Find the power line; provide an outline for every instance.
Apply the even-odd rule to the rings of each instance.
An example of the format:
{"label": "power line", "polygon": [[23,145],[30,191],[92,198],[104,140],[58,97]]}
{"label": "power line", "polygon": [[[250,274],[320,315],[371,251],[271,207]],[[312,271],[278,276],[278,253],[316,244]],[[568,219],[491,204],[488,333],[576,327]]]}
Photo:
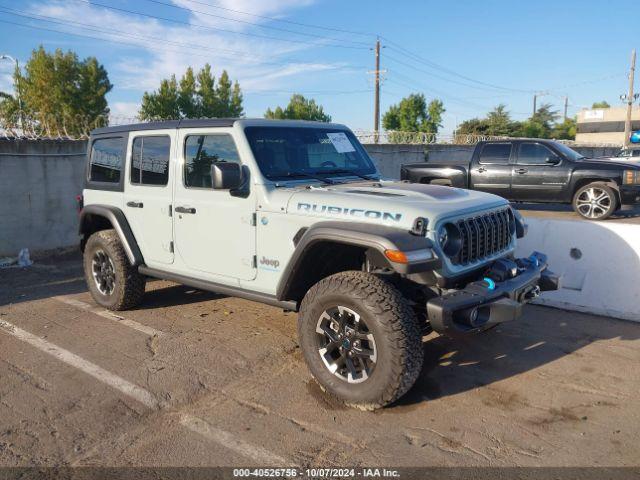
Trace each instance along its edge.
{"label": "power line", "polygon": [[361,32],[350,30],[334,27],[330,27],[300,22],[284,19],[251,13],[238,10],[218,5],[208,3],[196,0],[184,0],[188,2],[222,10],[268,20],[278,22],[296,25],[306,27],[351,34],[356,35],[375,37],[375,34],[367,32]]}
{"label": "power line", "polygon": [[[128,46],[140,47],[139,44],[113,39],[78,33],[31,25],[0,19],[0,23],[8,24],[40,31],[44,31],[83,38],[87,38],[100,41],[120,44]],[[184,50],[166,49],[154,47],[149,45],[145,45],[144,48],[157,51],[164,53],[169,52],[184,54]],[[189,52],[191,56],[209,59],[212,58],[208,55],[203,55]],[[255,62],[258,64],[265,64],[284,65],[276,62]],[[294,65],[300,66],[310,64],[307,62],[302,62]],[[292,64],[283,64],[287,66]],[[116,35],[114,34],[107,34],[108,35]]]}
{"label": "power line", "polygon": [[[329,44],[320,44],[316,42],[307,41],[296,39],[289,39],[247,32],[242,32],[226,29],[182,21],[174,19],[126,9],[87,0],[75,0],[75,1],[95,6],[99,6],[110,10],[122,12],[154,19],[172,23],[186,25],[192,27],[214,31],[246,36],[269,39],[279,41],[298,44],[305,44],[318,47],[340,48],[349,49],[366,49],[367,47],[361,46],[357,46]],[[170,4],[165,4],[169,6],[175,6]]]}
{"label": "power line", "polygon": [[429,67],[440,71],[452,76],[458,77],[474,83],[495,89],[516,92],[531,92],[531,90],[525,89],[516,89],[497,85],[477,80],[454,71],[427,59],[421,57],[406,49],[397,43],[383,37],[380,38],[383,38],[392,45],[396,45],[398,47],[389,46],[389,48],[419,63],[421,63]]}
{"label": "power line", "polygon": [[[495,91],[495,89],[489,89],[489,88],[471,84],[448,78],[433,72],[425,70],[409,63],[403,61],[391,56],[386,55],[385,59],[386,58],[392,61],[433,77],[438,78],[447,82],[456,84],[464,86],[475,89],[489,91]],[[512,95],[517,92],[513,92]]]}
{"label": "power line", "polygon": [[[325,40],[344,42],[345,40],[340,38],[328,37],[308,32],[301,32],[268,25],[263,25],[261,24],[215,14],[201,11],[166,2],[159,0],[144,0],[146,1],[172,8],[178,9],[211,17],[239,23],[241,23],[262,28],[300,35],[313,37]],[[367,45],[363,42],[350,40],[346,40],[347,42],[362,45]],[[210,7],[213,6],[202,2],[193,2],[205,5]]]}
{"label": "power line", "polygon": [[[139,40],[146,41],[158,42],[179,47],[190,49],[190,55],[199,56],[203,58],[211,58],[208,56],[194,54],[192,48],[196,47],[201,50],[210,51],[216,53],[224,52],[234,55],[239,55],[258,64],[285,66],[295,64],[310,64],[308,62],[292,59],[285,59],[279,62],[258,60],[256,57],[248,55],[244,52],[235,51],[226,49],[214,49],[203,45],[193,44],[186,44],[172,41],[157,37],[137,35],[115,29],[111,29],[69,20],[65,21],[42,15],[27,15],[0,5],[0,9],[11,15],[60,25],[80,28],[108,35],[117,35]],[[138,44],[129,42],[117,41],[88,35],[32,26],[24,24],[14,23],[15,25],[70,35],[81,36],[98,40],[120,43],[131,46],[141,46]],[[148,45],[144,45],[144,48],[152,48]],[[181,51],[169,50],[169,51],[181,53]]]}

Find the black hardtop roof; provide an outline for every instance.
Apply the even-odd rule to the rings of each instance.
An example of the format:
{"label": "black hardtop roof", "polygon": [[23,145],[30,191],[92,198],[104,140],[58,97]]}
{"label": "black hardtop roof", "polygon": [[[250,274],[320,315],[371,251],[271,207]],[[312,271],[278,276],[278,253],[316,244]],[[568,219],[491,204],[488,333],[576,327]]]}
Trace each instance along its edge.
{"label": "black hardtop roof", "polygon": [[520,137],[508,138],[501,139],[483,140],[478,142],[478,144],[483,144],[504,143],[525,142],[548,143],[558,143],[558,141],[553,139],[530,138],[524,137]]}
{"label": "black hardtop roof", "polygon": [[90,135],[100,135],[112,133],[117,133],[133,131],[168,129],[198,127],[231,127],[240,118],[213,118],[209,119],[186,119],[148,122],[122,125],[105,127],[94,129]]}
{"label": "black hardtop roof", "polygon": [[237,121],[247,126],[296,126],[330,128],[347,129],[344,125],[334,123],[300,120],[281,120],[258,118],[204,118],[200,119],[186,119],[148,122],[124,125],[112,126],[94,129],[91,133],[92,136],[101,136],[107,134],[132,132],[150,130],[175,129],[182,128],[232,127]]}

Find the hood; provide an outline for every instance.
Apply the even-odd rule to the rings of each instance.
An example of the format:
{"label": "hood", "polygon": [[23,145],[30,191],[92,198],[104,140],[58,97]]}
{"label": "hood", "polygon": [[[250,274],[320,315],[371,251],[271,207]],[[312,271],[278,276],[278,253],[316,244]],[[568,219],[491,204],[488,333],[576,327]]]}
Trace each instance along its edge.
{"label": "hood", "polygon": [[335,220],[344,219],[382,224],[410,229],[417,217],[426,217],[429,221],[429,225],[433,225],[441,219],[494,208],[508,204],[505,199],[491,194],[437,185],[382,181],[378,183],[363,182],[299,189],[293,189],[287,203],[286,210],[288,214],[318,217]]}
{"label": "hood", "polygon": [[640,169],[640,160],[622,160],[618,157],[595,157],[597,158],[592,158],[581,160],[578,162],[583,165],[602,165],[615,166],[628,169]]}

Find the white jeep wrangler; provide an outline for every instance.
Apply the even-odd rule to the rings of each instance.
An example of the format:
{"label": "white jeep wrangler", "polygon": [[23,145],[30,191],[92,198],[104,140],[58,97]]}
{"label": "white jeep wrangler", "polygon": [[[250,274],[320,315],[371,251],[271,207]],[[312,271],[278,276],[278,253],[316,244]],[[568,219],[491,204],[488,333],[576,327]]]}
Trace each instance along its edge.
{"label": "white jeep wrangler", "polygon": [[422,368],[424,335],[432,330],[454,336],[479,332],[520,315],[522,305],[543,291],[557,289],[559,279],[548,270],[545,256],[536,252],[524,260],[512,257],[517,237],[523,236],[527,228],[519,214],[499,196],[435,185],[413,184],[382,180],[369,156],[350,130],[342,125],[310,122],[231,119],[169,121],[103,128],[93,131],[89,142],[86,183],[81,200],[80,230],[86,280],[95,302],[111,310],[134,308],[143,298],[146,277],[166,279],[201,289],[253,300],[298,312],[299,343],[312,374],[325,391],[347,404],[371,410],[395,401],[411,388]]}

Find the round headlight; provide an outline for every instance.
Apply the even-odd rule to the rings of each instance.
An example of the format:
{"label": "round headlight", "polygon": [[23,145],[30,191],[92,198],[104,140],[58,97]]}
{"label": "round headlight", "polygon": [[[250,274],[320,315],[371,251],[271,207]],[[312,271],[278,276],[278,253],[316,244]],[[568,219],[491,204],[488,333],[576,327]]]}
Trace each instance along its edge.
{"label": "round headlight", "polygon": [[458,254],[462,247],[462,242],[461,233],[458,227],[452,223],[445,223],[438,228],[437,235],[438,242],[444,253],[449,256],[452,257]]}

